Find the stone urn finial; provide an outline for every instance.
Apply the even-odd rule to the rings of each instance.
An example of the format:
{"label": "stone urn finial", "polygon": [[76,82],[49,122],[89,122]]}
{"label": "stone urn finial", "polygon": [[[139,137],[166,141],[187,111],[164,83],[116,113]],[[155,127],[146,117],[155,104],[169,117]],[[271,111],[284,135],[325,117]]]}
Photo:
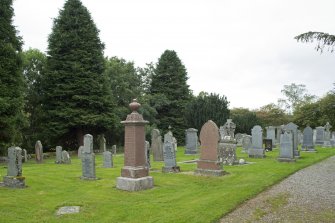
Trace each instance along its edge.
{"label": "stone urn finial", "polygon": [[129,105],[129,106],[132,111],[132,112],[136,112],[137,114],[139,107],[140,109],[141,104],[137,102],[137,99],[133,99],[133,100]]}

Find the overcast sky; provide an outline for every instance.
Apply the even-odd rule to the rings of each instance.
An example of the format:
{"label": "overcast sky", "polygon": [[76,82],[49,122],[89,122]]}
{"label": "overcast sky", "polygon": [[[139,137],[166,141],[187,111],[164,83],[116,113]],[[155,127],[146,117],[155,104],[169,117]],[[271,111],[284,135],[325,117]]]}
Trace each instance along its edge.
{"label": "overcast sky", "polygon": [[[121,57],[142,67],[151,62],[156,63],[161,54],[167,49],[175,50],[187,69],[190,87],[196,95],[201,91],[212,92],[227,96],[231,108],[235,107],[258,108],[269,103],[276,103],[278,98],[282,97],[281,90],[284,86],[292,83],[305,84],[310,93],[321,96],[333,88],[335,80],[335,53],[325,52],[321,54],[315,51],[315,44],[309,43],[297,43],[294,37],[299,34],[309,31],[319,31],[335,34],[335,0],[191,0],[121,0],[82,0],[83,4],[88,8],[100,32],[100,39],[106,44],[105,55],[109,57],[115,56]],[[53,24],[53,19],[59,15],[59,11],[64,5],[65,0],[14,0],[14,8],[15,12],[14,23],[24,41],[24,49],[36,48],[44,52],[47,50],[47,39]]]}

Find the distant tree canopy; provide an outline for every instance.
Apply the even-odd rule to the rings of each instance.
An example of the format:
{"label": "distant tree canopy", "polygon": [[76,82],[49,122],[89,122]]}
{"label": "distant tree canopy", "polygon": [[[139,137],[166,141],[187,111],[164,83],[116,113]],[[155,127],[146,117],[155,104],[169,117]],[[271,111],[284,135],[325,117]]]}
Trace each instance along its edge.
{"label": "distant tree canopy", "polygon": [[198,96],[193,98],[187,105],[185,113],[185,117],[187,128],[196,128],[199,132],[203,124],[210,120],[214,121],[218,126],[224,125],[229,117],[230,112],[228,108],[229,103],[226,97],[213,93],[209,93],[201,92]]}
{"label": "distant tree canopy", "polygon": [[45,130],[48,135],[45,140],[50,139],[51,142],[67,145],[77,146],[83,144],[83,135],[87,133],[96,134],[100,133],[113,126],[114,120],[112,95],[107,77],[103,74],[105,67],[105,62],[103,54],[104,45],[100,40],[98,34],[99,32],[91,17],[89,12],[82,4],[80,0],[67,0],[58,17],[54,21],[52,32],[49,37],[48,42],[47,72],[45,74],[43,85],[43,109],[45,112],[44,120]]}
{"label": "distant tree canopy", "polygon": [[21,39],[18,35],[14,25],[12,24],[14,13],[11,0],[4,1],[0,1],[0,58],[0,153],[5,154],[9,145],[19,145],[22,141],[22,129],[25,124],[25,119],[23,114],[24,98],[23,91],[24,93],[24,82],[22,72],[22,58],[21,60],[22,43]]}
{"label": "distant tree canopy", "polygon": [[255,110],[257,118],[261,121],[261,125],[264,127],[271,126],[277,126],[289,123],[291,119],[291,116],[285,113],[285,111],[278,106],[273,103],[271,103],[269,104],[264,106],[256,110]]}
{"label": "distant tree canopy", "polygon": [[187,72],[185,66],[183,65],[176,52],[172,50],[166,50],[159,59],[152,76],[150,92],[154,98],[160,98],[160,101],[155,101],[152,106],[157,110],[156,120],[158,120],[157,124],[158,128],[162,130],[163,133],[168,130],[168,126],[172,126],[173,133],[179,143],[183,143],[185,138],[184,132],[186,127],[186,124],[184,120],[184,115],[186,104],[191,100],[191,92],[187,83]]}
{"label": "distant tree canopy", "polygon": [[251,129],[256,125],[261,125],[261,121],[259,117],[257,117],[256,112],[250,110],[246,108],[235,108],[230,110],[230,117],[236,125],[235,134],[238,133],[245,133],[250,135],[251,133]]}
{"label": "distant tree canopy", "polygon": [[335,42],[335,36],[327,33],[319,32],[310,32],[312,31],[305,33],[299,35],[295,37],[296,40],[302,42],[310,42],[317,41],[316,50],[321,52],[322,53],[325,47],[328,47],[328,49],[330,52],[334,52]]}

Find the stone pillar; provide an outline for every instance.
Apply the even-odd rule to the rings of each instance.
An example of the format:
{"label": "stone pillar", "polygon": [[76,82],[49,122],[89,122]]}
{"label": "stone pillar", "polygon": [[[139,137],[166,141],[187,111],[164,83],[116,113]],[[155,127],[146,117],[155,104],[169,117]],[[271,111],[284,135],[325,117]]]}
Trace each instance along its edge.
{"label": "stone pillar", "polygon": [[62,162],[62,147],[60,146],[56,146],[56,159],[55,163],[57,164],[61,164]]}
{"label": "stone pillar", "polygon": [[138,113],[140,105],[135,98],[129,106],[133,113],[127,115],[127,120],[120,122],[125,125],[125,131],[124,154],[124,166],[121,171],[121,177],[118,176],[116,186],[118,189],[130,191],[135,191],[148,189],[153,187],[153,178],[149,174],[149,169],[146,164],[145,153],[145,130],[144,126],[149,122],[143,119],[142,115]]}
{"label": "stone pillar", "polygon": [[86,180],[96,180],[95,161],[95,156],[93,148],[93,136],[89,134],[86,134],[84,137],[84,143],[83,150],[81,155],[82,167],[82,174],[81,179]]}

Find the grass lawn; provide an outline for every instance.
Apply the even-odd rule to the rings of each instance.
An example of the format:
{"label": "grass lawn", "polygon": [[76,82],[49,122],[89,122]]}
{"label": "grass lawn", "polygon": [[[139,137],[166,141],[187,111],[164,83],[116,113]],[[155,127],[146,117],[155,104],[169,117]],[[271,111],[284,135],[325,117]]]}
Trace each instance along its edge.
{"label": "grass lawn", "polygon": [[[195,171],[196,163],[179,163],[182,172],[177,174],[165,174],[161,172],[162,162],[155,162],[151,160],[152,168],[150,174],[154,179],[154,189],[137,192],[129,192],[116,190],[116,178],[120,176],[120,170],[123,165],[123,155],[117,155],[114,159],[114,168],[102,168],[102,155],[96,155],[96,174],[99,180],[93,181],[84,181],[80,179],[81,173],[81,161],[72,156],[72,165],[60,165],[54,164],[54,158],[46,159],[43,164],[36,164],[33,160],[23,164],[23,174],[26,178],[27,189],[11,189],[0,187],[0,222],[100,222],[172,222],[176,223],[187,222],[214,222],[243,202],[298,170],[331,156],[335,155],[335,148],[317,148],[318,153],[307,153],[301,152],[301,158],[295,163],[279,163],[276,159],[278,155],[277,148],[272,152],[267,152],[267,157],[263,159],[250,159],[238,148],[238,158],[243,158],[252,164],[240,166],[225,166],[224,168],[229,174],[222,177],[212,177],[194,176],[191,171]],[[80,214],[72,214],[60,216],[56,216],[55,212],[59,207],[77,205],[81,206]],[[177,162],[199,158],[194,155],[184,155],[184,147],[178,147]],[[6,166],[0,163],[0,181],[7,173]]]}

